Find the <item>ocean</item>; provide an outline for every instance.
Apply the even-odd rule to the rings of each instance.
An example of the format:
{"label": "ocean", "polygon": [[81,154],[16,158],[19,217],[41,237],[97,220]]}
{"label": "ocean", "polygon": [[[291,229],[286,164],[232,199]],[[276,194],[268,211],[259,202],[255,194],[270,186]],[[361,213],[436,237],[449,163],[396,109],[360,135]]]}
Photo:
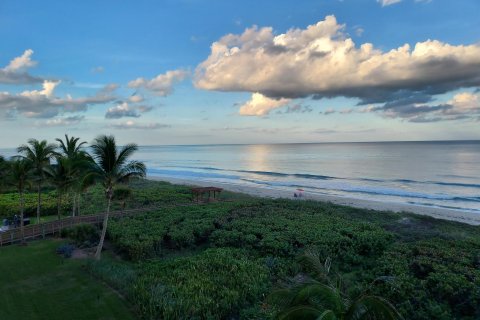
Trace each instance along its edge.
{"label": "ocean", "polygon": [[[319,194],[385,202],[402,203],[467,211],[480,214],[480,141],[440,141],[436,142],[392,142],[346,143],[290,144],[212,145],[146,146],[140,147],[134,158],[146,162],[149,176],[208,181],[213,185],[218,182],[291,191],[293,195],[297,188],[305,189],[305,194]],[[13,155],[14,149],[0,149],[0,154],[7,156]]]}
{"label": "ocean", "polygon": [[461,210],[480,213],[480,141],[443,141],[441,142],[394,142],[348,143],[288,144],[217,145],[145,146],[141,147],[135,158],[146,162],[149,176],[166,177],[236,184],[291,191],[293,195],[297,188],[305,189],[305,194],[320,194],[376,201],[401,203]]}

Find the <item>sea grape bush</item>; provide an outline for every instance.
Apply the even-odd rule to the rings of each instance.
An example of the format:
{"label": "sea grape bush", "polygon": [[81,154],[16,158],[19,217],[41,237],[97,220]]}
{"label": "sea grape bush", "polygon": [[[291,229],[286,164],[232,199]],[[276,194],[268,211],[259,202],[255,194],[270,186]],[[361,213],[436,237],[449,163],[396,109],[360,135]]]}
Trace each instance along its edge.
{"label": "sea grape bush", "polygon": [[478,319],[480,315],[480,264],[478,258],[480,254],[480,240],[475,241],[467,240],[448,241],[443,239],[429,239],[415,243],[399,244],[391,247],[380,260],[375,272],[391,276],[392,281],[379,284],[375,289],[377,293],[382,294],[391,300],[396,302],[398,308],[404,314],[413,314],[415,319]]}
{"label": "sea grape bush", "polygon": [[251,305],[263,299],[269,288],[269,278],[268,271],[262,259],[252,257],[242,250],[220,248],[218,249],[209,249],[197,255],[186,257],[155,261],[143,264],[139,278],[134,284],[133,301],[145,318],[154,319],[224,319],[231,315],[238,313],[243,307]]}

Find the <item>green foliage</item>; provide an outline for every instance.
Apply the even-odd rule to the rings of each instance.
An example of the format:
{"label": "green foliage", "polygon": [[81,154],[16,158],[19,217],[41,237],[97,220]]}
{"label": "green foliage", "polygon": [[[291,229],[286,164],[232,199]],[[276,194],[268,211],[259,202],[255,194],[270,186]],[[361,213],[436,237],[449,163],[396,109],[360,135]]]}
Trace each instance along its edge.
{"label": "green foliage", "polygon": [[455,318],[470,319],[477,319],[480,315],[480,241],[459,240],[455,241],[448,241],[440,239],[426,240],[415,243],[401,244],[391,247],[380,260],[376,273],[391,277],[391,281],[379,284],[375,289],[377,293],[385,296],[396,303],[400,311],[404,314],[415,314],[415,319],[451,319]]}
{"label": "green foliage", "polygon": [[[18,214],[19,210],[19,197],[18,193],[10,192],[12,193],[6,193],[0,194],[0,218],[11,218],[14,214]],[[57,200],[55,191],[45,191],[42,195],[42,215],[53,215],[57,213]],[[35,215],[37,203],[37,194],[29,193],[24,194],[25,202],[25,216],[33,217]],[[69,199],[63,199],[62,204],[62,211],[67,212],[71,206]]]}
{"label": "green foliage", "polygon": [[265,255],[289,256],[297,254],[298,250],[307,247],[315,246],[322,256],[328,256],[352,264],[361,264],[365,259],[380,255],[393,239],[392,235],[381,228],[373,224],[348,221],[342,218],[324,214],[320,211],[307,211],[292,207],[288,201],[278,200],[246,207],[234,210],[227,216],[218,221],[219,228],[212,233],[211,240],[215,246],[230,246],[254,249]]}
{"label": "green foliage", "polygon": [[167,250],[189,248],[205,243],[207,241],[210,234],[215,228],[215,220],[228,213],[228,211],[236,205],[232,203],[214,203],[216,204],[173,207],[167,207],[142,215],[137,215],[130,217],[117,220],[113,218],[110,223],[108,231],[111,239],[116,244],[118,248],[126,252],[131,259],[136,260],[148,258],[163,254]]}
{"label": "green foliage", "polygon": [[90,247],[94,246],[98,243],[99,237],[99,230],[95,226],[88,224],[81,224],[76,226],[68,228],[62,230],[62,237],[67,237],[74,241],[78,246],[83,247]]}
{"label": "green foliage", "polygon": [[223,319],[235,314],[243,307],[254,303],[262,299],[262,295],[268,291],[268,272],[261,260],[251,258],[243,251],[231,249],[209,249],[200,254],[186,258],[177,258],[165,261],[157,261],[148,263],[143,266],[140,277],[134,286],[134,295],[133,300],[145,318],[154,319]]}

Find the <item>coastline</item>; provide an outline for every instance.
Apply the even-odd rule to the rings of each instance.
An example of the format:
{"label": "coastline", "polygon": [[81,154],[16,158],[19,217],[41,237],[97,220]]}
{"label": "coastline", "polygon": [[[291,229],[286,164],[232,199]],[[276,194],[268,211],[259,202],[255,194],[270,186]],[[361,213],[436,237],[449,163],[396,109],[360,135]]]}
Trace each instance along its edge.
{"label": "coastline", "polygon": [[[380,211],[405,212],[433,217],[433,218],[454,221],[474,225],[480,225],[480,215],[472,212],[442,208],[400,203],[376,201],[334,196],[327,195],[313,194],[305,190],[303,199],[324,202],[329,202],[335,204]],[[231,192],[242,193],[254,196],[266,198],[279,198],[294,199],[291,191],[251,186],[246,186],[214,181],[198,180],[193,180],[178,178],[154,176],[150,176],[146,178],[152,180],[169,182],[173,184],[204,187],[209,186],[219,187]]]}

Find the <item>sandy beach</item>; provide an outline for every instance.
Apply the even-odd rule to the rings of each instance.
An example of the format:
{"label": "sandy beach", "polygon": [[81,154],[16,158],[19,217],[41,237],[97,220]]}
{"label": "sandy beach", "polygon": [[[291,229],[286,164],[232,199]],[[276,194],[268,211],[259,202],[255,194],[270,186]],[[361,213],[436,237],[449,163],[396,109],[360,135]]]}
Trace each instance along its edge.
{"label": "sandy beach", "polygon": [[[472,225],[480,225],[480,215],[476,214],[472,212],[416,205],[388,202],[384,202],[351,198],[324,195],[309,193],[306,188],[303,199],[326,202],[329,202],[340,205],[345,205],[359,208],[383,211],[404,212],[408,212],[421,215],[425,215],[440,219],[455,221],[465,223]],[[148,179],[153,180],[166,181],[175,184],[197,186],[203,186],[201,187],[212,186],[219,187],[232,192],[242,193],[260,197],[271,198],[283,198],[294,199],[293,195],[293,191],[282,190],[269,188],[255,187],[225,183],[215,181],[197,180],[190,180],[166,177],[155,177],[149,176]]]}

